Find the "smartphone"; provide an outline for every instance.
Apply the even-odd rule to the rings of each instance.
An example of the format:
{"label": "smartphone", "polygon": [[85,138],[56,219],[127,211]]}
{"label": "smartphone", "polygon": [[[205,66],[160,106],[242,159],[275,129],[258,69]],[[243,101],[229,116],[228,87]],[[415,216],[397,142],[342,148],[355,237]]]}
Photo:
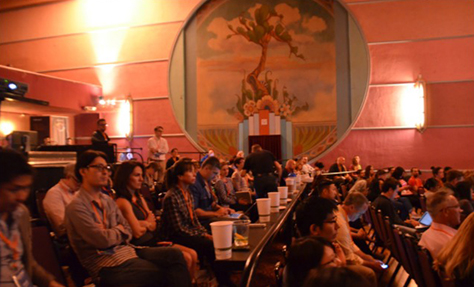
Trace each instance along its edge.
{"label": "smartphone", "polygon": [[381,267],[384,269],[387,269],[388,267],[388,265],[384,263],[381,263]]}

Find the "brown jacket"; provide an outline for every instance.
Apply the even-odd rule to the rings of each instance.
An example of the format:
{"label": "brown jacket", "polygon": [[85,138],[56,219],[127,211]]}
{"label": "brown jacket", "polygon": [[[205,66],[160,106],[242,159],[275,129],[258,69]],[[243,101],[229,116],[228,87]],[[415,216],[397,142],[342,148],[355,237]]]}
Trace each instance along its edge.
{"label": "brown jacket", "polygon": [[30,214],[28,210],[23,204],[18,207],[24,210],[18,224],[24,251],[22,257],[22,261],[25,267],[27,274],[30,276],[33,283],[34,284],[40,287],[45,287],[49,286],[50,282],[54,280],[54,277],[42,268],[35,260],[33,256],[32,249],[32,231],[30,221]]}

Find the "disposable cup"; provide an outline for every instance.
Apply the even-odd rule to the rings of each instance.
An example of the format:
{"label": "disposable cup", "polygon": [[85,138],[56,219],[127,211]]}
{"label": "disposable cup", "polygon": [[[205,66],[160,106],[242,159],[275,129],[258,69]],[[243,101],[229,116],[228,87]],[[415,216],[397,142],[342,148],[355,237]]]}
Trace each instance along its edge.
{"label": "disposable cup", "polygon": [[295,178],[293,177],[289,178],[287,178],[285,179],[286,185],[288,188],[288,193],[290,193],[290,194],[294,192],[295,188]]}
{"label": "disposable cup", "polygon": [[233,228],[234,226],[234,245],[236,248],[240,248],[248,246],[249,242],[249,228],[250,220],[236,220],[238,221],[234,221]]}
{"label": "disposable cup", "polygon": [[279,212],[280,200],[280,193],[278,192],[270,192],[269,191],[268,196],[270,200],[271,211],[272,213],[276,213]]}
{"label": "disposable cup", "polygon": [[218,221],[210,223],[212,234],[216,258],[217,260],[221,260],[230,259],[232,256],[232,237],[233,221]]}
{"label": "disposable cup", "polygon": [[270,209],[271,211],[270,199],[268,198],[258,198],[257,201],[257,206],[259,217],[259,221],[262,222],[269,222],[270,220]]}
{"label": "disposable cup", "polygon": [[281,206],[285,206],[287,205],[288,193],[288,187],[286,186],[281,186],[277,188],[279,189],[278,190],[280,195],[280,204]]}

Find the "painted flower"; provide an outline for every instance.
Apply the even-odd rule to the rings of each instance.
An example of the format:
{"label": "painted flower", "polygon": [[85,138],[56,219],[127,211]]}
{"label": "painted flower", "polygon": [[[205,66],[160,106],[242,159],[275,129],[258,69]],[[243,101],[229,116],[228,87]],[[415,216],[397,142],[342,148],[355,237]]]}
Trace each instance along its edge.
{"label": "painted flower", "polygon": [[240,122],[242,122],[244,120],[244,116],[241,114],[243,113],[237,112],[234,114],[234,117]]}
{"label": "painted flower", "polygon": [[257,108],[256,104],[252,99],[244,104],[244,113],[246,117],[252,116],[256,111],[257,113]]}
{"label": "painted flower", "polygon": [[278,109],[279,105],[278,101],[273,99],[270,95],[266,95],[261,98],[261,99],[257,101],[257,106],[258,110],[269,110],[270,112],[274,112]]}
{"label": "painted flower", "polygon": [[280,113],[282,117],[289,117],[287,116],[291,115],[292,111],[291,110],[291,106],[287,104],[282,104],[280,107]]}

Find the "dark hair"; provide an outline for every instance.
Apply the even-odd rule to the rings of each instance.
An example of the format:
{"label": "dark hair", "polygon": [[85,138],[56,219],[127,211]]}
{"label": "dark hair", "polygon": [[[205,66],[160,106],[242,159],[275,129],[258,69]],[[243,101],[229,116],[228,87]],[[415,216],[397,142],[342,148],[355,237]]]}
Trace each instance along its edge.
{"label": "dark hair", "polygon": [[437,175],[439,171],[443,169],[442,167],[436,167],[432,166],[431,168],[433,176],[436,176]]}
{"label": "dark hair", "polygon": [[389,189],[391,189],[395,190],[400,184],[398,180],[393,177],[389,177],[391,178],[386,179],[383,184],[382,187],[382,192],[385,193],[389,191]]}
{"label": "dark hair", "polygon": [[0,149],[0,165],[1,169],[0,174],[0,185],[10,182],[19,176],[26,175],[34,175],[34,171],[32,167],[28,163],[25,157],[19,153],[13,150],[9,149]]}
{"label": "dark hair", "polygon": [[405,170],[404,169],[403,167],[399,166],[397,167],[396,167],[394,171],[392,173],[392,177],[398,180],[402,179],[403,174]]}
{"label": "dark hair", "polygon": [[430,190],[440,185],[439,181],[437,179],[433,178],[428,178],[430,179],[427,179],[424,185],[424,188],[428,190]]}
{"label": "dark hair", "polygon": [[366,165],[365,172],[365,176],[367,179],[370,178],[370,171],[373,167],[372,165],[368,165],[367,167]]}
{"label": "dark hair", "polygon": [[236,159],[233,161],[235,165],[237,165],[241,163],[242,160],[243,162],[244,158],[242,157],[236,157],[238,158],[234,158]]}
{"label": "dark hair", "polygon": [[444,168],[444,172],[446,173],[453,168],[449,166],[447,166]]}
{"label": "dark hair", "polygon": [[332,201],[328,199],[317,197],[309,197],[302,202],[298,207],[296,213],[296,221],[297,227],[301,235],[305,236],[310,234],[310,228],[313,224],[318,227],[322,227],[325,221],[330,214],[337,210],[336,204]]}
{"label": "dark hair", "polygon": [[92,150],[87,150],[81,154],[77,160],[75,168],[75,174],[79,182],[82,182],[83,179],[81,174],[80,173],[80,169],[85,168],[87,168],[97,157],[101,157],[106,161],[107,161],[107,157],[104,152]]}
{"label": "dark hair", "polygon": [[251,150],[252,152],[256,152],[262,150],[262,147],[258,144],[254,144],[253,146],[252,144]]}
{"label": "dark hair", "polygon": [[287,278],[288,286],[293,287],[301,287],[311,269],[319,267],[324,256],[325,248],[326,247],[334,248],[331,242],[321,237],[311,236],[296,239],[288,251],[287,264]]}
{"label": "dark hair", "polygon": [[346,267],[332,267],[328,268],[321,270],[314,269],[310,271],[304,284],[299,286],[308,287],[362,287],[371,286],[370,282],[364,277],[360,274]]}
{"label": "dark hair", "polygon": [[107,121],[103,118],[101,118],[97,120],[96,124],[98,125],[102,122],[103,122]]}
{"label": "dark hair", "polygon": [[201,168],[208,166],[212,168],[216,168],[220,169],[221,167],[220,160],[216,157],[212,156],[214,157],[209,157],[202,163]]}
{"label": "dark hair", "polygon": [[472,184],[470,181],[461,181],[456,184],[455,189],[456,194],[459,196],[459,199],[463,199],[472,200],[472,196],[471,192]]}
{"label": "dark hair", "polygon": [[320,181],[317,187],[318,191],[318,193],[320,196],[324,189],[330,187],[330,185],[335,184],[335,182],[329,179],[325,179]]}
{"label": "dark hair", "polygon": [[166,175],[165,176],[167,187],[168,189],[174,187],[178,184],[179,180],[178,176],[182,175],[186,172],[195,170],[194,169],[194,162],[189,158],[183,158],[178,161],[171,167],[166,171]]}
{"label": "dark hair", "polygon": [[452,180],[458,179],[464,176],[464,175],[461,171],[452,169],[450,170],[449,170],[445,176],[446,177],[446,181],[449,182],[454,181]]}
{"label": "dark hair", "polygon": [[318,169],[323,169],[324,168],[324,164],[320,161],[316,161],[318,162],[315,162],[314,166],[320,168]]}
{"label": "dark hair", "polygon": [[164,128],[161,126],[156,126],[154,129],[155,132],[159,129],[161,128],[162,129]]}
{"label": "dark hair", "polygon": [[[130,177],[136,167],[140,167],[144,175],[144,165],[140,162],[133,160],[129,160],[131,161],[126,161],[122,162],[115,175],[114,180],[114,188],[116,192],[117,198],[121,197],[126,199],[130,201],[132,200],[132,195],[128,189],[127,186]],[[140,197],[140,192],[135,190],[131,192],[133,192]]]}
{"label": "dark hair", "polygon": [[176,149],[177,152],[178,148],[172,148],[171,151],[172,154]]}

